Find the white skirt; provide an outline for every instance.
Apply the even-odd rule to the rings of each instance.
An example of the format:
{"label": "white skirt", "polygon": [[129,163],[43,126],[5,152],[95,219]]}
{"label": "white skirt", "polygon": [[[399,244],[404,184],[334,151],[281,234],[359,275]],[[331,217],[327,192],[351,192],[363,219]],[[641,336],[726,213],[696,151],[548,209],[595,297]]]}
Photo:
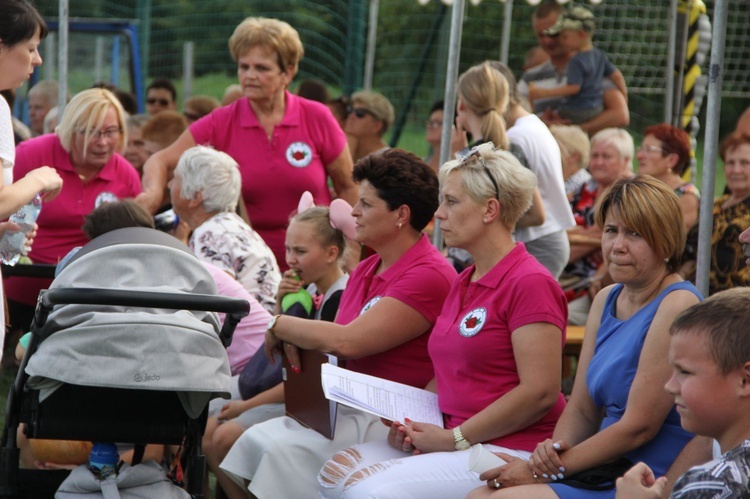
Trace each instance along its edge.
{"label": "white skirt", "polygon": [[251,481],[248,490],[258,498],[318,498],[318,474],[323,465],[337,452],[354,445],[387,438],[388,430],[378,417],[344,406],[339,405],[333,441],[301,425],[293,419],[286,416],[255,425],[247,430],[235,443],[219,467],[244,487],[243,479]]}

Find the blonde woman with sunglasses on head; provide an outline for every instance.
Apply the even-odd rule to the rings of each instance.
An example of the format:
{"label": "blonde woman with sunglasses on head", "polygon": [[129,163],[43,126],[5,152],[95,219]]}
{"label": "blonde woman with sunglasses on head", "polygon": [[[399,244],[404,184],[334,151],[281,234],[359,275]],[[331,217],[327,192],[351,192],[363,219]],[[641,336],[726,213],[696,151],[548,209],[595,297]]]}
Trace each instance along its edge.
{"label": "blonde woman with sunglasses on head", "polygon": [[444,164],[440,172],[443,199],[435,215],[448,245],[468,250],[475,263],[464,271],[452,285],[427,345],[436,375],[425,387],[437,393],[445,428],[413,421],[392,422],[387,438],[346,449],[329,460],[322,469],[319,478],[321,498],[458,498],[472,490],[478,484],[478,473],[467,470],[471,444],[481,443],[490,450],[509,448],[514,456],[528,459],[538,439],[550,436],[565,404],[560,388],[561,357],[567,313],[564,295],[551,274],[525,250],[524,244],[513,241],[512,233],[516,222],[529,207],[537,178],[513,156],[487,143],[473,149],[464,158]]}

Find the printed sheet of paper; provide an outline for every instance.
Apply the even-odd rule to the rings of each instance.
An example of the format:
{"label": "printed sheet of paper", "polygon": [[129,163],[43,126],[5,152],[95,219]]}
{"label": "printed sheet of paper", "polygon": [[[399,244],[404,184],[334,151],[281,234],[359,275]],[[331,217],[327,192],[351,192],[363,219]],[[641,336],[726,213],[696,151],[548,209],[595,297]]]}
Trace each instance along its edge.
{"label": "printed sheet of paper", "polygon": [[323,364],[321,374],[323,388],[326,398],[364,411],[392,421],[396,420],[402,422],[407,418],[413,421],[428,423],[443,427],[443,417],[438,405],[437,395],[426,390],[339,368],[330,364]]}

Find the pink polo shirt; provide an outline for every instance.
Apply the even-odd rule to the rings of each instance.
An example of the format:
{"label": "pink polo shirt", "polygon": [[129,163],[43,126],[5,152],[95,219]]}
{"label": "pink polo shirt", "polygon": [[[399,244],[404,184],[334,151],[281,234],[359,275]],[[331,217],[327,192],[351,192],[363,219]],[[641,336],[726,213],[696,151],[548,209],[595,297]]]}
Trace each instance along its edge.
{"label": "pink polo shirt", "polygon": [[[369,313],[370,308],[379,300],[386,297],[397,299],[422,314],[431,324],[435,323],[452,282],[456,277],[455,270],[431,243],[425,235],[394,264],[379,276],[375,273],[382,260],[375,254],[361,262],[353,272],[343,294],[335,323],[347,324],[362,314]],[[427,343],[431,332],[427,332],[422,335],[390,350],[361,358],[347,361],[347,369],[422,388],[434,377],[433,367],[427,351]]]}
{"label": "pink polo shirt", "polygon": [[290,214],[296,209],[302,193],[307,190],[312,193],[316,205],[330,205],[331,195],[327,181],[326,167],[340,156],[347,144],[346,136],[326,105],[300,98],[286,91],[286,111],[281,123],[275,127],[270,141],[254,113],[248,99],[242,98],[228,106],[219,108],[191,125],[189,130],[198,145],[209,145],[228,154],[238,162],[242,178],[242,193],[252,225],[273,251],[280,266],[286,268],[284,250],[285,232]]}
{"label": "pink polo shirt", "polygon": [[[20,143],[16,150],[16,162],[14,168],[14,179],[23,178],[29,171],[45,165],[54,167],[63,180],[62,191],[54,200],[44,203],[37,222],[39,228],[29,256],[36,263],[56,263],[75,247],[85,245],[88,241],[81,229],[85,216],[101,203],[134,197],[142,191],[138,173],[132,165],[116,152],[95,177],[84,184],[74,170],[69,153],[64,150],[57,135],[47,134]],[[36,303],[38,291],[49,285],[52,280],[27,278],[6,278],[5,283],[7,296],[16,301],[31,305]]]}
{"label": "pink polo shirt", "polygon": [[[517,243],[516,247],[483,277],[476,282],[470,281],[475,266],[465,269],[454,283],[446,300],[442,312],[435,325],[429,343],[429,352],[435,367],[439,405],[445,416],[446,428],[456,427],[491,404],[518,385],[519,379],[511,341],[512,332],[525,325],[538,322],[548,322],[563,331],[563,345],[567,319],[567,303],[561,288],[549,273],[535,258],[528,254],[522,243]],[[489,442],[512,449],[533,451],[537,443],[550,437],[565,404],[563,396],[561,392],[556,403],[549,413],[536,423],[524,429]]]}

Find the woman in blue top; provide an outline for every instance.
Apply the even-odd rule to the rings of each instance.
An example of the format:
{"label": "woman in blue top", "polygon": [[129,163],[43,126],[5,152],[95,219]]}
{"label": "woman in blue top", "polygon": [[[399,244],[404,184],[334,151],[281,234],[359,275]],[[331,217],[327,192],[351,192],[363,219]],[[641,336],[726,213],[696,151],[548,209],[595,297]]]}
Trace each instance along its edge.
{"label": "woman in blue top", "polygon": [[701,299],[697,290],[676,273],[684,249],[685,231],[678,199],[669,187],[649,176],[637,176],[617,181],[603,194],[595,213],[596,223],[603,230],[602,243],[604,262],[616,284],[603,289],[595,298],[588,317],[585,337],[572,396],[556,427],[552,438],[540,443],[528,461],[508,458],[508,464],[485,473],[479,478],[487,480],[487,485],[473,491],[469,498],[493,497],[556,498],[615,497],[614,489],[599,491],[586,490],[557,482],[624,457],[633,462],[643,461],[654,467],[656,476],[664,475],[691,435],[682,430],[673,400],[663,387],[671,375],[668,361],[669,325],[678,314]]}

